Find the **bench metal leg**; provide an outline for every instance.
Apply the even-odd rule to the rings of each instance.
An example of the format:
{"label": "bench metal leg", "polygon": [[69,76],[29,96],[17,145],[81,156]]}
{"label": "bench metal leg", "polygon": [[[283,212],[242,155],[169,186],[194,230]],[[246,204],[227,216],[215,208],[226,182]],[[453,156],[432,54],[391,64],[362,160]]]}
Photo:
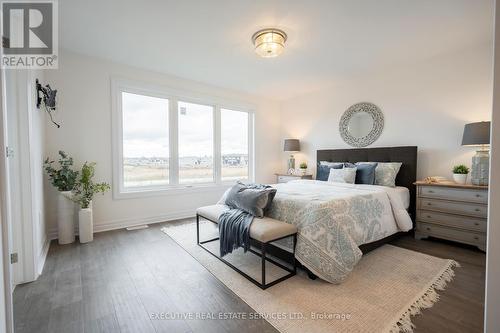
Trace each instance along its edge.
{"label": "bench metal leg", "polygon": [[197,240],[197,244],[200,244],[200,240],[199,225],[199,216],[200,215],[196,214],[196,226]]}
{"label": "bench metal leg", "polygon": [[297,234],[294,234],[293,237],[293,246],[292,244],[293,250],[293,271],[295,275],[297,271],[296,257],[295,259],[295,256],[296,250],[297,238]]}
{"label": "bench metal leg", "polygon": [[261,287],[264,288],[265,288],[266,282],[266,269],[265,271],[266,265],[265,266],[266,256],[266,243],[261,243],[261,258],[262,266],[261,271],[262,269]]}
{"label": "bench metal leg", "polygon": [[[262,289],[266,289],[295,275],[296,275],[295,245],[296,247],[297,234],[287,236],[265,243],[253,240],[260,244],[260,253],[249,248],[249,252],[253,253],[261,257],[262,278],[260,282],[254,279],[227,261],[225,259],[209,250],[204,244],[218,240],[218,237],[208,240],[200,241],[199,226],[199,219],[200,217],[197,213],[196,217],[197,239],[197,245],[233,269],[247,279]],[[267,252],[267,244],[289,237],[293,237],[293,267],[290,268],[266,256]],[[288,274],[271,282],[266,284],[266,260],[288,272]],[[202,216],[201,216],[209,221],[214,222]]]}

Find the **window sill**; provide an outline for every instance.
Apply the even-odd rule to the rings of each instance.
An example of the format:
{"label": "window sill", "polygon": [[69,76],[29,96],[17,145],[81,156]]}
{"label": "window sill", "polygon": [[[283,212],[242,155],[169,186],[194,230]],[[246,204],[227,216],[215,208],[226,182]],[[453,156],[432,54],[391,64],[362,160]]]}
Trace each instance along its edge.
{"label": "window sill", "polygon": [[132,190],[126,190],[122,191],[116,190],[113,194],[113,199],[116,200],[140,198],[151,197],[156,197],[178,195],[207,192],[223,191],[234,185],[235,182],[226,182],[228,183],[214,184],[203,184],[183,185],[179,185],[167,187],[161,187],[139,188]]}

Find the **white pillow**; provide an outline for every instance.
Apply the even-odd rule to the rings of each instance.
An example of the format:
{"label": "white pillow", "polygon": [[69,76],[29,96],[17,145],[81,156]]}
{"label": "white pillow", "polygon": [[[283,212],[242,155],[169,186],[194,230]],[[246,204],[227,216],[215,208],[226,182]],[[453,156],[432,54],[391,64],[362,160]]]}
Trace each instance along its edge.
{"label": "white pillow", "polygon": [[352,168],[334,169],[330,169],[329,177],[328,178],[328,182],[347,183],[353,184],[355,183],[356,173],[357,167]]}
{"label": "white pillow", "polygon": [[[379,162],[375,170],[375,185],[379,185],[383,186],[394,187],[396,186],[395,181],[401,167],[403,163],[399,162]],[[359,162],[356,164],[373,164],[376,162]]]}
{"label": "white pillow", "polygon": [[329,167],[333,167],[338,165],[342,165],[345,163],[339,162],[335,162],[323,161],[319,161],[320,165],[328,166]]}

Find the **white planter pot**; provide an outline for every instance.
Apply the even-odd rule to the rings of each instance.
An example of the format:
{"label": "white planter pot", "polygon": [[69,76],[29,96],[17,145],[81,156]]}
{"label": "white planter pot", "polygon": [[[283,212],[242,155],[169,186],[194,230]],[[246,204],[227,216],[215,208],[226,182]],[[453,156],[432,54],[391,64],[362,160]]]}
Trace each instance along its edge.
{"label": "white planter pot", "polygon": [[307,171],[307,168],[300,168],[301,173],[302,175],[306,175]]}
{"label": "white planter pot", "polygon": [[92,208],[88,207],[90,208],[80,209],[79,212],[79,237],[80,243],[87,243],[93,241],[93,217]]}
{"label": "white planter pot", "polygon": [[66,244],[73,243],[75,240],[74,206],[74,202],[70,200],[71,195],[71,191],[63,191],[58,194],[57,208],[58,210],[57,216],[58,226],[58,244]]}
{"label": "white planter pot", "polygon": [[456,183],[461,184],[466,184],[467,180],[467,178],[468,174],[453,174],[453,179]]}

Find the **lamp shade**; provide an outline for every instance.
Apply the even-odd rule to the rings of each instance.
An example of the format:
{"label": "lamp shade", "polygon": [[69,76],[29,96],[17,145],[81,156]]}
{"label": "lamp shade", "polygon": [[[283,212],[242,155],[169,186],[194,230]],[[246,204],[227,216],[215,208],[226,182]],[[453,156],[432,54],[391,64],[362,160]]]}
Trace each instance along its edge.
{"label": "lamp shade", "polygon": [[463,134],[462,145],[486,145],[490,144],[490,122],[488,121],[486,122],[480,122],[470,123],[465,125]]}
{"label": "lamp shade", "polygon": [[284,144],[284,151],[289,152],[300,151],[300,143],[298,139],[285,139]]}

